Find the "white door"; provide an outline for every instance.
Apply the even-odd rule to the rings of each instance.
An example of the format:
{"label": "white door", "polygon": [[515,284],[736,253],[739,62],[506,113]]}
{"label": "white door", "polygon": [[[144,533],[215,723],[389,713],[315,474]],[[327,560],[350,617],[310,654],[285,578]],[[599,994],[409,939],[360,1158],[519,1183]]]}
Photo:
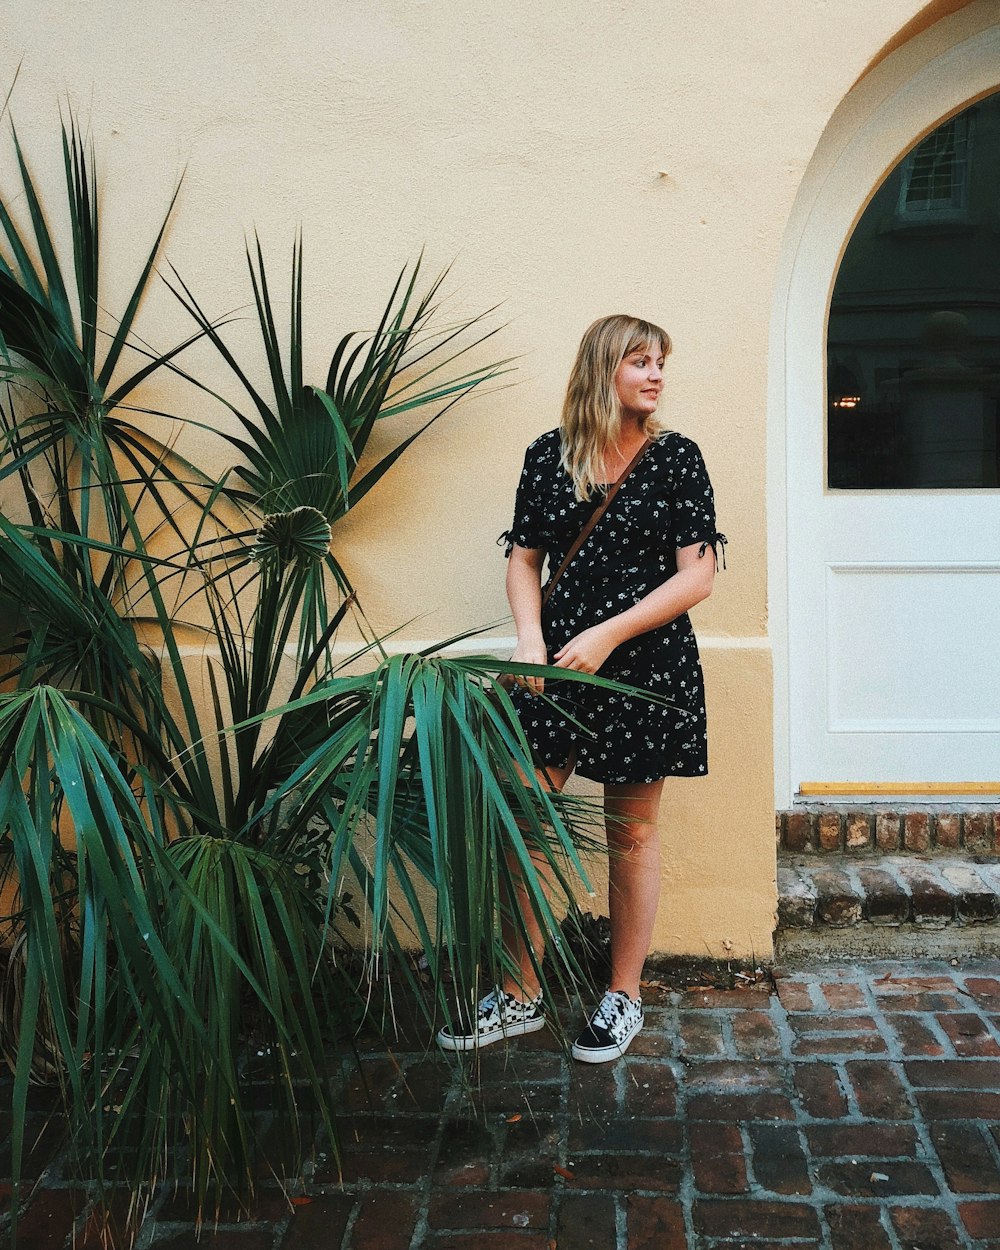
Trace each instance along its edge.
{"label": "white door", "polygon": [[[902,117],[920,128],[918,82],[907,101],[885,101],[838,156],[812,209],[815,239],[842,221],[849,241],[839,267],[828,236],[797,259],[787,310],[787,473],[788,780],[791,793],[1000,793],[1000,501],[997,430],[1000,413],[1000,256],[994,224],[1000,199],[1000,93],[980,100],[933,131],[900,163]],[[922,87],[925,130],[956,104],[954,75],[926,73]],[[857,204],[857,172],[850,160],[888,170],[851,230],[851,186]],[[807,286],[831,259],[836,280],[826,334],[816,323],[816,299]],[[981,36],[984,65],[997,72],[1000,31]],[[829,352],[815,350],[818,329]]]}
{"label": "white door", "polygon": [[[816,490],[810,528],[815,541],[814,558],[798,578],[789,621],[794,642],[791,690],[793,784],[799,793],[902,790],[917,793],[939,790],[1000,792],[1000,564],[997,560],[997,500],[900,496],[831,498]],[[993,508],[993,536],[983,525],[983,503]]]}

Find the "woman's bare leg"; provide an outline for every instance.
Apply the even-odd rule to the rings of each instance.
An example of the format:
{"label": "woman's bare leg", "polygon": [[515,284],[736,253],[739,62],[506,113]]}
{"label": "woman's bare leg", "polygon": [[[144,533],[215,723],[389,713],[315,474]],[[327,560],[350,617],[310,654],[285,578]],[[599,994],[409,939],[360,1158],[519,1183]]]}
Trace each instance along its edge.
{"label": "woman's bare leg", "polygon": [[644,963],[649,951],[660,893],[660,851],[657,818],[663,783],[663,779],[649,783],[605,786],[605,808],[609,853],[609,907],[611,931],[611,990],[622,990],[634,999],[640,996],[639,984]]}
{"label": "woman's bare leg", "polygon": [[[516,884],[513,905],[523,922],[523,928],[514,922],[510,907],[503,907],[501,913],[502,932],[505,948],[512,957],[520,973],[507,973],[504,978],[504,990],[524,1002],[538,995],[540,987],[532,952],[536,960],[541,960],[544,943],[541,929],[520,876],[519,865],[513,857],[508,857],[508,865]],[[544,770],[537,770],[536,776],[545,789],[561,792],[575,765],[575,758],[562,767],[549,766]],[[548,889],[547,864],[544,855],[539,853],[531,856],[537,872]]]}

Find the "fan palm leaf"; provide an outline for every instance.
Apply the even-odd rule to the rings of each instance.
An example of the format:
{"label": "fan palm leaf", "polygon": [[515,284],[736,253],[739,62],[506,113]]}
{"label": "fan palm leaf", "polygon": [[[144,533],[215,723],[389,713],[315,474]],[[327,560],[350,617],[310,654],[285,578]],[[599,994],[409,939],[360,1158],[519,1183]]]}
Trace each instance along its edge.
{"label": "fan palm leaf", "polygon": [[[108,614],[129,615],[134,591],[155,599],[146,548],[149,535],[165,524],[183,536],[175,514],[181,504],[205,497],[208,478],[131,423],[122,405],[145,379],[176,357],[200,332],[161,355],[138,346],[134,328],[176,201],[175,190],[126,300],[125,311],[108,331],[103,328],[101,253],[106,249],[100,230],[100,188],[93,153],[72,113],[61,127],[69,263],[60,256],[53,227],[15,129],[12,135],[23,221],[17,221],[9,196],[0,193],[0,375],[7,384],[6,403],[0,403],[0,483],[18,481],[35,532],[31,541],[49,562],[45,583],[50,591],[56,577],[64,583],[57,597],[65,611],[101,619]],[[53,675],[67,664],[74,640],[66,629],[50,629],[32,640],[32,670]],[[105,657],[83,634],[77,634],[73,663],[79,684],[110,696],[107,664],[99,671]],[[140,361],[131,373],[123,369],[127,350],[136,346]],[[24,581],[3,583],[8,595]],[[201,737],[189,722],[186,739]],[[137,504],[154,515],[139,519]],[[130,698],[127,681],[121,696],[127,705]],[[67,606],[75,595],[77,609]]]}
{"label": "fan palm leaf", "polygon": [[[96,1165],[98,1183],[114,1130],[103,1114],[105,1075],[98,1057],[129,1049],[139,1034],[154,1031],[165,1049],[178,1049],[175,1009],[198,1025],[193,1005],[160,938],[169,882],[163,852],[166,839],[158,825],[157,806],[134,793],[111,751],[62,693],[41,687],[0,696],[0,829],[10,850],[18,907],[12,918],[27,934],[24,991],[15,1065],[13,1163],[17,1177],[23,1146],[22,1132],[35,1029],[44,1009],[61,1059],[70,1144],[77,1155]],[[78,966],[66,968],[64,932],[73,932]]]}
{"label": "fan palm leaf", "polygon": [[[300,507],[314,508],[333,526],[372,489],[417,437],[459,400],[506,372],[509,361],[486,364],[454,376],[453,363],[488,340],[497,330],[480,328],[487,314],[463,320],[443,331],[434,328],[440,311],[441,274],[418,296],[421,260],[400,273],[375,331],[369,335],[348,334],[337,344],[323,389],[303,381],[302,242],[297,238],[292,251],[290,316],[287,345],[283,351],[261,244],[256,238],[246,257],[272,398],[268,400],[256,387],[190,289],[175,271],[171,287],[202,333],[212,342],[250,400],[249,413],[220,398],[237,421],[240,433],[222,433],[244,460],[236,471],[243,484],[231,494],[259,515],[291,512]],[[299,660],[311,653],[329,615],[325,581],[329,574],[344,595],[352,591],[347,575],[333,553],[302,582],[303,612],[299,634]],[[437,410],[359,477],[357,470],[377,419],[428,408]]]}
{"label": "fan palm leaf", "polygon": [[[329,1038],[352,1024],[350,986],[337,984],[338,974],[326,951],[321,899],[298,876],[295,860],[231,839],[199,835],[171,840],[158,816],[159,805],[147,782],[137,793],[115,758],[67,696],[47,686],[0,696],[0,826],[9,849],[17,906],[9,918],[26,939],[20,1026],[15,1046],[13,1171],[19,1171],[36,1027],[44,1017],[59,1061],[69,1145],[100,1189],[124,1177],[139,1196],[189,1151],[198,1206],[210,1212],[227,1192],[251,1189],[262,1127],[252,1084],[246,1080],[247,996],[255,1003],[252,1024],[269,1057],[253,1076],[273,1088],[293,1135],[289,1167],[301,1156],[296,1099],[308,1092],[313,1112],[334,1136],[334,1096],[322,1062]],[[67,966],[67,932],[74,961]]]}
{"label": "fan palm leaf", "polygon": [[[545,964],[540,953],[535,967],[544,985],[569,987],[582,973],[558,939],[560,916],[581,888],[589,889],[583,855],[594,847],[599,811],[588,801],[550,792],[536,777],[531,752],[510,699],[494,680],[502,665],[490,657],[408,654],[383,657],[365,674],[332,677],[295,702],[275,711],[285,724],[296,714],[323,712],[322,726],[312,723],[314,747],[260,809],[258,821],[295,799],[279,836],[293,846],[311,821],[320,815],[330,827],[328,879],[334,892],[348,867],[360,880],[369,910],[369,952],[374,961],[419,943],[429,960],[434,1010],[449,1021],[512,968],[503,923],[526,936],[524,919],[510,901],[519,890],[546,937]],[[574,680],[623,689],[599,677],[574,673]],[[545,666],[519,665],[517,673],[549,673]],[[395,901],[400,890],[410,912],[403,921]],[[456,980],[457,994],[447,992],[449,975]],[[432,885],[433,908],[422,902]]]}
{"label": "fan palm leaf", "polygon": [[[259,1102],[267,1100],[287,1138],[276,1171],[300,1165],[310,1113],[332,1134],[336,1101],[323,1058],[351,1028],[358,996],[337,959],[345,875],[354,876],[365,902],[369,949],[359,976],[367,997],[374,972],[419,944],[432,966],[427,1025],[452,1020],[511,966],[504,925],[525,926],[511,899],[520,888],[546,936],[545,984],[569,986],[580,971],[556,938],[558,915],[582,881],[594,810],[539,785],[510,699],[493,684],[497,661],[428,654],[389,656],[379,638],[338,666],[332,643],[357,597],[335,555],[336,526],[434,421],[508,368],[476,361],[493,330],[478,316],[441,327],[443,274],[424,286],[422,260],[401,270],[374,330],[338,341],[322,387],[305,381],[302,242],[292,247],[290,321],[281,328],[260,242],[246,247],[253,310],[266,372],[242,364],[176,271],[167,283],[195,323],[190,337],[159,354],[135,330],[177,199],[158,222],[117,321],[103,310],[101,199],[93,153],[72,116],[61,126],[66,229],[55,227],[15,131],[14,195],[0,194],[0,490],[21,493],[20,504],[0,516],[0,592],[10,617],[2,647],[9,690],[0,694],[0,849],[0,897],[16,901],[2,918],[19,942],[20,1018],[12,1045],[17,1120],[21,1123],[34,1064],[57,1069],[72,1149],[105,1201],[121,1179],[134,1197],[133,1225],[151,1188],[184,1154],[200,1212],[211,1214],[226,1193],[252,1189],[261,1161]],[[180,367],[177,356],[195,339],[207,338],[243,391],[226,431],[207,426],[239,459],[228,474],[213,478],[145,431],[142,401],[140,386],[162,369],[215,393]],[[373,464],[370,445],[376,421],[419,416]],[[39,1056],[34,1033],[43,1021],[48,1045]],[[68,262],[54,240],[70,239]]]}

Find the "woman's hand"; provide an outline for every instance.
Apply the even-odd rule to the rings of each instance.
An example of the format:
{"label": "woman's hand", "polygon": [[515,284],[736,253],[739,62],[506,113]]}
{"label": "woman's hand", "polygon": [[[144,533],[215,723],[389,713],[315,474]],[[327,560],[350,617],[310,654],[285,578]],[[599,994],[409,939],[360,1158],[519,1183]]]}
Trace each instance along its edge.
{"label": "woman's hand", "polygon": [[585,673],[596,673],[621,640],[609,621],[584,630],[569,641],[554,655],[554,662],[557,667]]}
{"label": "woman's hand", "polygon": [[[510,659],[510,663],[541,664],[546,664],[548,660],[547,651],[543,639],[527,641],[519,641]],[[541,693],[544,688],[544,680],[541,676],[529,675],[515,677],[516,682],[524,686],[532,693]]]}

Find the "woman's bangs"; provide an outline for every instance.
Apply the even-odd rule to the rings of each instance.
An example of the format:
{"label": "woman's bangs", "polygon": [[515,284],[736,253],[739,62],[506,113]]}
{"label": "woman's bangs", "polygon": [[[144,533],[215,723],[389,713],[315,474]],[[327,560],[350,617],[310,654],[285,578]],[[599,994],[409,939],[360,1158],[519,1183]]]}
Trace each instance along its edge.
{"label": "woman's bangs", "polygon": [[638,351],[648,351],[655,345],[659,346],[664,356],[669,355],[671,350],[671,341],[669,335],[661,328],[651,323],[644,321],[638,321],[635,326],[622,359]]}

